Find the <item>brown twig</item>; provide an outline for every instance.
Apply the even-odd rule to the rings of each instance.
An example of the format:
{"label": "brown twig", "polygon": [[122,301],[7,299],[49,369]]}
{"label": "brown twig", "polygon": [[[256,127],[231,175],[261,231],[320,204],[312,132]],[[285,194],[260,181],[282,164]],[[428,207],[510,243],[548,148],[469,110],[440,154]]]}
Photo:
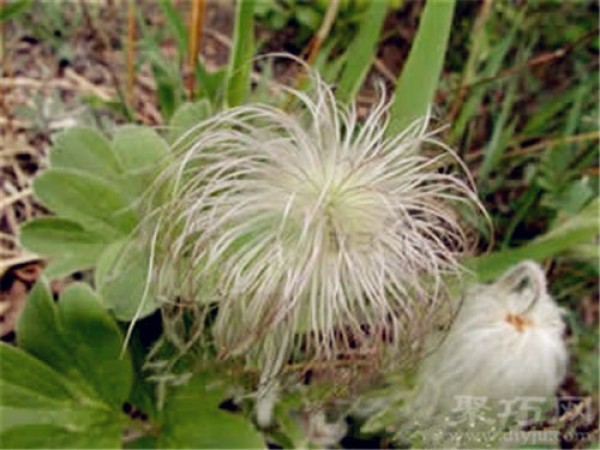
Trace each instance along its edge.
{"label": "brown twig", "polygon": [[326,362],[317,362],[295,363],[286,365],[283,370],[287,373],[294,372],[301,372],[309,370],[322,369],[327,369],[343,367],[356,367],[361,366],[372,367],[374,363],[372,359],[339,360]]}
{"label": "brown twig", "polygon": [[25,188],[25,189],[18,191],[11,195],[0,200],[0,211],[25,198],[30,197],[33,193],[32,188]]}
{"label": "brown twig", "polygon": [[394,88],[397,82],[397,78],[394,74],[386,65],[383,60],[379,58],[375,58],[373,65]]}
{"label": "brown twig", "polygon": [[[339,7],[339,0],[330,0],[323,20],[319,29],[309,44],[307,48],[302,51],[302,55],[309,54],[306,58],[306,63],[308,66],[312,66],[320,50],[330,31]],[[307,76],[306,70],[299,70],[295,83],[297,89],[301,88]],[[287,110],[291,105],[294,97],[290,94],[283,108]]]}
{"label": "brown twig", "polygon": [[42,89],[57,89],[77,91],[93,94],[104,101],[111,101],[114,94],[114,91],[92,83],[72,70],[68,68],[65,71],[65,79],[54,79],[41,81],[36,79],[23,77],[4,78],[0,78],[0,89],[6,88],[10,89],[19,87],[23,88],[44,90]]}
{"label": "brown twig", "polygon": [[501,79],[515,74],[524,70],[532,68],[541,65],[546,64],[565,57],[578,47],[597,35],[600,30],[600,26],[587,33],[572,43],[551,52],[546,52],[531,58],[526,62],[501,71],[495,75],[477,80],[465,86],[457,86],[449,91],[454,92],[464,89],[468,91],[482,84]]}
{"label": "brown twig", "polygon": [[127,102],[130,109],[134,110],[134,99],[135,63],[136,41],[136,35],[137,31],[136,22],[136,13],[134,0],[128,0],[127,17],[127,31],[126,54],[126,67],[127,72],[126,85],[126,90]]}
{"label": "brown twig", "polygon": [[194,98],[196,82],[195,77],[195,71],[202,38],[202,33],[205,15],[205,0],[192,0],[192,11],[189,24],[188,35],[188,62],[187,60],[188,70],[186,80],[186,85],[189,99]]}
{"label": "brown twig", "polygon": [[331,29],[338,10],[340,1],[338,0],[330,0],[322,23],[319,29],[310,43],[308,49],[308,56],[306,61],[309,66],[312,66],[317,55],[328,35]]}
{"label": "brown twig", "polygon": [[[503,159],[530,154],[549,147],[563,144],[576,143],[595,140],[600,140],[600,132],[596,131],[552,139],[547,139],[531,145],[517,148],[512,151],[507,152],[503,155]],[[482,149],[478,149],[467,154],[465,158],[466,162],[472,162],[483,156],[484,150]]]}
{"label": "brown twig", "polygon": [[[9,66],[9,61],[6,55],[6,30],[4,22],[0,22],[0,60],[2,76],[11,77],[13,72]],[[13,132],[12,118],[6,101],[4,89],[0,85],[0,110],[3,116],[7,118],[6,129],[6,135],[11,135]],[[0,0],[0,11],[2,11],[6,6],[5,0]]]}
{"label": "brown twig", "polygon": [[583,169],[582,172],[583,175],[596,176],[596,177],[600,176],[600,168],[596,167],[591,167],[589,168]]}

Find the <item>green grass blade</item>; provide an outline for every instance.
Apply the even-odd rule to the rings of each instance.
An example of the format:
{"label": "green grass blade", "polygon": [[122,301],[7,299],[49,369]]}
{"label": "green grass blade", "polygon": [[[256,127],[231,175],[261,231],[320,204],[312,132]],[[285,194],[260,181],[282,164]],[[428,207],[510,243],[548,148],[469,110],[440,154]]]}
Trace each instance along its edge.
{"label": "green grass blade", "polygon": [[454,9],[455,0],[440,1],[428,0],[423,11],[418,31],[407,60],[399,79],[395,91],[395,98],[391,110],[390,122],[386,133],[391,136],[398,133],[415,120],[426,115],[429,106],[434,96],[442,69],[450,31]]}
{"label": "green grass blade", "polygon": [[554,256],[566,250],[574,249],[578,246],[586,243],[598,236],[599,230],[599,200],[595,199],[579,213],[540,237],[521,247],[509,249],[471,259],[466,263],[467,267],[475,272],[480,282],[488,281],[494,279],[512,266],[522,261],[529,259],[540,261]]}
{"label": "green grass blade", "polygon": [[549,98],[544,103],[544,107],[534,112],[527,118],[527,122],[521,134],[527,137],[541,136],[549,132],[549,128],[556,123],[556,118],[569,108],[578,94],[578,89],[571,89],[559,95],[553,92],[553,98]]}
{"label": "green grass blade", "polygon": [[[146,25],[144,17],[138,8],[137,24],[140,28],[140,40],[139,42],[140,54],[144,60],[150,63],[157,89],[156,95],[162,117],[166,123],[183,99],[185,93],[183,83],[177,63],[166,58],[162,52],[159,42],[159,37],[154,30]],[[125,102],[121,103],[125,106]]]}
{"label": "green grass blade", "polygon": [[464,133],[472,118],[476,116],[486,93],[497,84],[491,78],[498,74],[511,48],[513,48],[516,38],[524,17],[524,12],[521,11],[514,22],[510,31],[501,41],[498,45],[494,46],[494,50],[485,63],[485,66],[479,74],[477,78],[482,79],[490,79],[490,81],[474,87],[470,92],[468,97],[461,109],[460,113],[453,125],[448,139],[452,143],[456,142]]}
{"label": "green grass blade", "polygon": [[32,2],[29,0],[18,0],[0,6],[0,23],[16,18],[20,14],[24,12],[30,6]]}
{"label": "green grass blade", "polygon": [[312,67],[321,75],[324,80],[330,84],[334,84],[338,78],[348,59],[348,53],[346,52],[339,55],[335,55],[335,50],[340,44],[340,37],[333,36],[326,41],[316,56]]}
{"label": "green grass blade", "polygon": [[506,93],[499,116],[495,121],[491,138],[485,149],[483,161],[481,165],[478,177],[481,182],[485,182],[492,171],[496,168],[505,152],[509,140],[506,134],[512,136],[514,131],[515,123],[514,121],[507,125],[514,102],[518,78],[513,78],[509,84]]}
{"label": "green grass blade", "polygon": [[[489,175],[499,164],[504,154],[510,140],[514,134],[515,122],[510,120],[512,116],[513,109],[519,81],[522,78],[516,75],[506,80],[505,93],[501,108],[500,113],[495,120],[491,138],[484,152],[484,158],[478,176],[481,181],[487,180]],[[531,44],[521,50],[517,59],[517,65],[524,64],[530,56],[534,41]]]}
{"label": "green grass blade", "polygon": [[388,5],[386,1],[372,1],[365,12],[359,30],[352,43],[348,49],[347,54],[351,56],[343,70],[337,91],[339,100],[345,103],[352,101],[358,92],[366,76],[376,54],[378,41],[386,14]]}
{"label": "green grass blade", "polygon": [[256,0],[238,0],[235,23],[233,46],[231,52],[231,59],[229,67],[229,71],[227,93],[227,102],[230,107],[237,106],[244,102],[247,96],[250,84],[250,77],[252,66],[252,58],[254,50],[254,31],[253,14]]}
{"label": "green grass blade", "polygon": [[176,38],[179,55],[179,59],[182,60],[186,55],[188,44],[188,40],[186,26],[181,14],[179,13],[172,0],[159,0],[158,5],[167,19],[168,26],[171,32]]}

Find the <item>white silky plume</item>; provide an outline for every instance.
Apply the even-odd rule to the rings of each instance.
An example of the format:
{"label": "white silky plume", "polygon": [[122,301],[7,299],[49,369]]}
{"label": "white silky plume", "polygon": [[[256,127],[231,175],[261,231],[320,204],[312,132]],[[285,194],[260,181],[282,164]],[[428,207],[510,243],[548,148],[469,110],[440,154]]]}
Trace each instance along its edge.
{"label": "white silky plume", "polygon": [[420,377],[421,390],[415,403],[415,410],[427,414],[448,410],[460,403],[460,398],[475,397],[485,399],[511,401],[526,397],[542,397],[548,399],[553,396],[566,373],[568,360],[568,355],[563,339],[564,325],[559,308],[547,291],[545,275],[539,265],[533,262],[524,262],[509,271],[493,284],[476,286],[466,296],[464,303],[443,344],[424,364]]}
{"label": "white silky plume", "polygon": [[[196,297],[199,301],[218,302],[218,314],[212,331],[220,354],[256,356],[275,370],[281,367],[296,348],[307,357],[330,360],[352,347],[367,354],[384,341],[405,354],[399,343],[417,329],[422,336],[429,317],[444,298],[444,277],[461,273],[457,255],[465,249],[465,236],[453,208],[456,203],[479,205],[471,187],[458,177],[440,170],[444,156],[455,156],[427,130],[427,119],[418,121],[397,136],[385,137],[388,104],[382,99],[360,125],[354,108],[342,108],[335,100],[331,89],[313,72],[314,91],[310,94],[290,89],[286,91],[298,104],[289,111],[258,103],[226,110],[192,129],[175,144],[176,161],[164,170],[159,180],[171,190],[170,199],[150,217],[159,240],[154,281],[169,296]],[[417,151],[425,145],[443,150],[432,157]]]}

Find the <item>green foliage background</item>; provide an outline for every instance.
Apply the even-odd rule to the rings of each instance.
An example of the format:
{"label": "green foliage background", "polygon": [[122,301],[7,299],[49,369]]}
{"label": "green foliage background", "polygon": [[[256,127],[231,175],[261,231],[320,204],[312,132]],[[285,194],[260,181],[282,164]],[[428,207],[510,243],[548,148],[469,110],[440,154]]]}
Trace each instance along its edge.
{"label": "green foliage background", "polygon": [[[248,57],[261,53],[265,42],[254,38],[255,25],[273,36],[285,28],[297,30],[294,46],[305,48],[320,26],[329,4],[321,1],[243,1],[236,9],[230,63],[212,72],[202,60],[192,69],[197,94],[187,99],[181,71],[188,44],[185,13],[181,7],[167,0],[138,6],[139,48],[136,65],[149,64],[156,87],[156,102],[167,129],[130,124],[134,112],[121,91],[117,104],[86,98],[87,105],[111,119],[69,129],[53,135],[48,168],[33,181],[35,196],[54,215],[33,220],[20,227],[22,246],[51,260],[44,274],[50,281],[77,271],[93,270],[94,291],[85,283],[72,284],[55,303],[44,280],[32,290],[17,330],[17,346],[1,344],[0,446],[7,447],[103,448],[260,447],[268,440],[293,446],[302,440],[285,407],[279,429],[259,432],[252,422],[251,402],[236,397],[234,386],[251,387],[253,382],[212,366],[210,349],[183,351],[161,337],[146,346],[128,324],[152,314],[157,308],[152,292],[144,288],[148,264],[147,249],[132,246],[128,239],[139,224],[141,199],[163,164],[170,159],[169,146],[189,127],[225,107],[266,99],[265,86],[275,78],[268,65],[252,65]],[[591,2],[529,1],[518,7],[511,2],[426,2],[424,6],[407,2],[371,2],[342,0],[334,23],[313,63],[328,81],[337,83],[339,100],[346,103],[373,92],[373,63],[383,58],[379,50],[388,39],[398,40],[405,61],[396,75],[389,133],[394,133],[430,110],[441,124],[450,124],[441,133],[470,167],[493,227],[465,215],[481,244],[467,264],[479,281],[490,281],[517,262],[532,258],[550,268],[552,292],[568,313],[575,395],[598,395],[598,325],[582,321],[583,298],[598,299],[598,53],[597,4]],[[58,58],[72,58],[71,40],[84,21],[80,10],[68,14],[58,3],[12,1],[0,11],[0,22],[18,32],[35,36]],[[408,42],[393,28],[412,14],[421,17]],[[145,24],[144,14],[148,11],[160,13],[166,26],[157,29]],[[362,433],[380,433],[392,420],[384,408],[381,423]],[[145,421],[123,410],[124,403],[144,409]],[[173,40],[177,58],[165,58],[163,41]],[[221,409],[222,401],[236,399],[236,413]],[[147,363],[165,364],[175,353],[177,364],[158,370]],[[297,397],[289,396],[281,401],[290,409],[298,407]],[[21,118],[36,118],[36,111],[20,110]],[[397,393],[389,396],[389,406],[397,407]],[[250,82],[252,71],[259,73],[258,81]]]}

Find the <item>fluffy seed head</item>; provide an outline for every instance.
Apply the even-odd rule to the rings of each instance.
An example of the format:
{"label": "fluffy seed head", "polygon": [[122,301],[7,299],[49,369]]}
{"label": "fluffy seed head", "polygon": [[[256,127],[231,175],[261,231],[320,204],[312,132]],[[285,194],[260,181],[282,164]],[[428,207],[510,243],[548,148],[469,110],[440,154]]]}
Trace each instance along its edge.
{"label": "fluffy seed head", "polygon": [[515,267],[493,284],[474,287],[467,295],[455,322],[441,347],[424,365],[421,375],[421,391],[415,410],[428,410],[432,413],[454,406],[459,397],[481,397],[503,401],[511,401],[524,397],[551,397],[564,377],[568,359],[566,347],[562,339],[564,327],[559,308],[547,292],[545,276],[539,265],[533,262],[524,262]]}
{"label": "fluffy seed head", "polygon": [[[382,99],[359,125],[355,109],[338,106],[330,88],[314,74],[312,94],[286,89],[297,104],[290,111],[266,105],[246,105],[223,111],[192,129],[173,147],[178,159],[161,173],[162,186],[168,186],[169,199],[150,217],[158,240],[156,281],[171,298],[176,295],[219,303],[213,334],[221,355],[242,354],[257,356],[263,363],[279,369],[293,353],[329,361],[350,350],[364,354],[376,354],[384,341],[405,354],[427,327],[430,317],[444,297],[444,279],[461,271],[456,255],[464,249],[465,238],[452,205],[458,202],[478,204],[473,191],[458,177],[441,171],[443,158],[454,155],[427,130],[427,118],[415,123],[398,136],[385,137],[387,103]],[[434,154],[421,152],[426,146],[445,149]]]}

